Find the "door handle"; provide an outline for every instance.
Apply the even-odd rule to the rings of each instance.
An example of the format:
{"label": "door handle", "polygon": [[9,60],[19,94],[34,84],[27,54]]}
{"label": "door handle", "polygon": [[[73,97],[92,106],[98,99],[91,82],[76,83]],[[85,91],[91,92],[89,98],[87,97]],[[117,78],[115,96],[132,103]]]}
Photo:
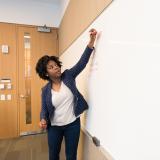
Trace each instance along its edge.
{"label": "door handle", "polygon": [[20,94],[20,96],[19,97],[23,99],[28,98],[28,96],[26,95]]}

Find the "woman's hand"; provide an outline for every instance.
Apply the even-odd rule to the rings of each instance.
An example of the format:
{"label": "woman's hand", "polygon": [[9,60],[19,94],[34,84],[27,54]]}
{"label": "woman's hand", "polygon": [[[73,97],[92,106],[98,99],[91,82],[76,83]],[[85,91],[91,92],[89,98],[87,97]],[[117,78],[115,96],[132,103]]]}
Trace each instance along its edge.
{"label": "woman's hand", "polygon": [[41,121],[39,123],[40,128],[42,129],[46,129],[47,127],[47,123],[45,119],[41,119]]}
{"label": "woman's hand", "polygon": [[97,32],[96,30],[92,28],[89,32],[90,32],[90,40],[88,44],[89,49],[90,48],[93,48],[94,47],[94,43],[96,38]]}

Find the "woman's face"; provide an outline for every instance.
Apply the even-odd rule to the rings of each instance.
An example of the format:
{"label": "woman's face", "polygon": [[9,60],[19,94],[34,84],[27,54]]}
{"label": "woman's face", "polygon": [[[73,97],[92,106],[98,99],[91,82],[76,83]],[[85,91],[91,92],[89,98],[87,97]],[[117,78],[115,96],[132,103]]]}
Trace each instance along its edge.
{"label": "woman's face", "polygon": [[57,64],[55,61],[50,60],[47,65],[47,73],[50,78],[51,79],[55,79],[60,78],[61,74],[61,69]]}

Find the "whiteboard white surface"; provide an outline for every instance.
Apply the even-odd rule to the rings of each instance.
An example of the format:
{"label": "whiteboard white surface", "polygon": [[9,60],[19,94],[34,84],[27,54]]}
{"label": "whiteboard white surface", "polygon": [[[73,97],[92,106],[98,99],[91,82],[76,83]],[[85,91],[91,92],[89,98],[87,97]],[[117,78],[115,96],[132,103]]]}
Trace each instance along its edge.
{"label": "whiteboard white surface", "polygon": [[93,136],[95,136],[101,141],[101,145],[112,155],[115,160],[148,160],[152,159],[156,160],[160,160],[160,154],[159,150],[160,146],[160,129],[159,125],[160,119],[159,112],[160,114],[160,22],[159,20],[160,10],[159,11],[160,1],[156,0],[151,1],[147,0],[143,1],[134,0],[115,0],[71,46],[65,52],[61,57],[64,69],[69,67],[76,63],[83,51],[88,41],[88,30],[93,27],[100,31],[98,40],[97,38],[96,50],[93,54],[87,67],[77,79],[77,83],[80,90],[85,96],[89,104],[90,108],[87,112],[86,127],[87,131]]}

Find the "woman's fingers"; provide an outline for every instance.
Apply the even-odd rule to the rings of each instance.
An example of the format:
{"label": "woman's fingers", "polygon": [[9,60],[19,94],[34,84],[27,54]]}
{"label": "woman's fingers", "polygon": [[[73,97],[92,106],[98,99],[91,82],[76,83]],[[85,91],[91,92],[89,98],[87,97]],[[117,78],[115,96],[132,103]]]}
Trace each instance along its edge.
{"label": "woman's fingers", "polygon": [[45,129],[47,128],[47,124],[45,120],[41,120],[39,124],[40,128]]}
{"label": "woman's fingers", "polygon": [[90,35],[96,35],[97,33],[97,31],[93,28],[89,31],[90,33]]}

